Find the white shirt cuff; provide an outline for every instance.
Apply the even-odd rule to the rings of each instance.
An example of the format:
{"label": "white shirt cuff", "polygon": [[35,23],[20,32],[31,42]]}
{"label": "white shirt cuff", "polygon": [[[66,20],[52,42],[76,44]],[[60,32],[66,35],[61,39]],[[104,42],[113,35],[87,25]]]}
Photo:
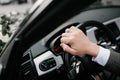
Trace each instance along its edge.
{"label": "white shirt cuff", "polygon": [[110,50],[108,49],[106,49],[100,46],[99,48],[99,52],[96,58],[92,58],[93,61],[103,66],[105,66],[108,61],[108,60],[110,56]]}

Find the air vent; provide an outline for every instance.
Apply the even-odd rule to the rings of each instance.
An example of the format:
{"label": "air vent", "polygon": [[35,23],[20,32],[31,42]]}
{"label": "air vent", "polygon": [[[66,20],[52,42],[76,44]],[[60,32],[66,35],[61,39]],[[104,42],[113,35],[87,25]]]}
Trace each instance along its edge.
{"label": "air vent", "polygon": [[25,53],[22,58],[21,69],[21,70],[24,80],[34,80],[35,76],[35,70],[33,70],[34,68],[33,69],[34,66],[32,64],[32,60],[30,55],[31,55],[30,51],[26,53]]}
{"label": "air vent", "polygon": [[30,57],[29,52],[23,56],[22,61],[23,62],[25,62],[30,60]]}

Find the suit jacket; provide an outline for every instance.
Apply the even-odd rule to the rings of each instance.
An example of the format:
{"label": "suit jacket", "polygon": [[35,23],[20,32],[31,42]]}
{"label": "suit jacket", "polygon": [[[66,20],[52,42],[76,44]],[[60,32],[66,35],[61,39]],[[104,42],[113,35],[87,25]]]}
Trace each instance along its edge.
{"label": "suit jacket", "polygon": [[111,72],[116,74],[120,76],[120,53],[118,53],[112,50],[110,50],[110,56],[108,61],[106,65],[105,64],[105,68]]}

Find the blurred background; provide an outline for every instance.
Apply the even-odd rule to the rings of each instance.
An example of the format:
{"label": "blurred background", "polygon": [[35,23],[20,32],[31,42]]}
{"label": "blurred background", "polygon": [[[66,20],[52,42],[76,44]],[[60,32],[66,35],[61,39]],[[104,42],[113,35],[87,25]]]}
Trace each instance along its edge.
{"label": "blurred background", "polygon": [[18,26],[22,21],[25,17],[26,16],[27,16],[30,9],[36,1],[37,0],[0,0],[0,52],[6,43],[7,42],[8,42],[10,37],[16,30]]}
{"label": "blurred background", "polygon": [[[32,8],[31,7],[37,0],[0,0],[0,14],[3,13],[1,14],[8,13],[11,11],[23,12],[21,13],[26,12],[26,10],[30,9],[28,8]],[[120,0],[97,0],[99,1],[104,5],[120,5]],[[39,0],[39,1],[40,1],[41,0]]]}
{"label": "blurred background", "polygon": [[0,14],[3,14],[8,13],[12,11],[22,12],[22,13],[29,9],[34,3],[36,0],[0,0]]}
{"label": "blurred background", "polygon": [[120,0],[101,0],[101,2],[105,5],[118,5],[119,7],[120,3]]}
{"label": "blurred background", "polygon": [[[26,16],[29,14],[29,11],[31,8],[36,2],[37,1],[41,1],[41,2],[45,0],[0,0],[0,52],[7,41],[8,42],[10,37],[16,30],[18,26],[25,17]],[[120,0],[99,0],[93,5],[96,6],[109,6],[114,5],[119,6],[120,4]]]}

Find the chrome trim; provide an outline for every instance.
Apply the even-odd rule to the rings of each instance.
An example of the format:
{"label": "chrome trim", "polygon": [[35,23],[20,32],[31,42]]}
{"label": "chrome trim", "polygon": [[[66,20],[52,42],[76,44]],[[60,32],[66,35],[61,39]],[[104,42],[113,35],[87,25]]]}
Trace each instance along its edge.
{"label": "chrome trim", "polygon": [[[61,56],[56,56],[50,51],[48,51],[46,52],[41,55],[37,57],[33,60],[35,64],[36,69],[39,76],[40,76],[47,73],[59,68],[60,67],[63,65],[63,61]],[[39,67],[39,64],[43,62],[45,60],[49,59],[50,58],[54,58],[56,62],[56,66],[46,71],[41,71]]]}
{"label": "chrome trim", "polygon": [[99,28],[95,27],[92,27],[94,28],[89,29],[86,31],[87,35],[87,36],[92,42],[97,43],[97,42],[94,31]]}
{"label": "chrome trim", "polygon": [[107,25],[113,22],[115,22],[117,25],[120,31],[120,17],[118,17],[113,19],[112,19],[103,23],[105,25]]}

